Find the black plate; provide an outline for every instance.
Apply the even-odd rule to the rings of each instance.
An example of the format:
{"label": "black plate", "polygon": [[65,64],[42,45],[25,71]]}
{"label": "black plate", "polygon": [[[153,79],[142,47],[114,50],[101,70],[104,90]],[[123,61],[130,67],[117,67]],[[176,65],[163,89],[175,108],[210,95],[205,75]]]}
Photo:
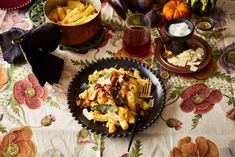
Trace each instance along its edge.
{"label": "black plate", "polygon": [[82,109],[76,105],[76,99],[78,96],[84,89],[80,88],[83,83],[88,83],[88,76],[96,70],[102,70],[105,68],[109,68],[114,67],[119,68],[123,68],[127,70],[131,68],[134,68],[140,71],[142,77],[147,77],[151,79],[153,83],[152,94],[154,98],[154,106],[148,110],[149,115],[143,120],[138,121],[137,128],[137,132],[143,131],[145,129],[153,123],[154,123],[161,113],[164,107],[166,95],[165,90],[163,83],[159,78],[156,71],[153,70],[135,60],[126,59],[122,58],[108,58],[102,59],[97,61],[96,63],[92,63],[83,69],[77,74],[70,84],[68,91],[68,102],[70,110],[73,116],[84,127],[91,130],[93,132],[111,137],[117,137],[126,136],[130,135],[133,125],[129,126],[128,130],[122,130],[121,126],[117,128],[116,132],[109,134],[107,129],[104,123],[99,122],[95,122],[92,120],[88,120],[82,113]]}

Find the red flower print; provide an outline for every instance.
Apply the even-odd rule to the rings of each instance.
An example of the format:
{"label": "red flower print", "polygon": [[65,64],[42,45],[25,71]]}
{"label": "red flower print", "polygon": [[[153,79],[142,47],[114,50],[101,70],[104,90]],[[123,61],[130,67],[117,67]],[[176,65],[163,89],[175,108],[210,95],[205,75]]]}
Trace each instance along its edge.
{"label": "red flower print", "polygon": [[222,94],[219,90],[212,90],[208,88],[205,84],[201,83],[202,84],[196,84],[184,90],[181,94],[182,101],[180,105],[181,108],[183,112],[193,112],[196,114],[205,114],[209,112],[213,108],[215,103],[217,103],[221,100],[223,95]]}
{"label": "red flower print", "polygon": [[46,100],[48,96],[48,91],[46,87],[42,87],[39,83],[37,79],[34,74],[29,74],[27,79],[18,81],[14,84],[13,89],[13,94],[15,99],[17,103],[21,104],[25,104],[27,106],[31,109],[37,109],[41,106],[41,102],[42,100]]}

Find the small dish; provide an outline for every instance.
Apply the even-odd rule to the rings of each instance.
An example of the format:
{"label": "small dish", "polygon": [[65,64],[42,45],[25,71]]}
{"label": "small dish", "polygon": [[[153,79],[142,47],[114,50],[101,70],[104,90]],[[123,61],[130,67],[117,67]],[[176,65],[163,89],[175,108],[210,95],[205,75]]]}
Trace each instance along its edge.
{"label": "small dish", "polygon": [[[190,20],[186,19],[175,19],[167,22],[165,26],[165,30],[168,37],[172,40],[172,44],[171,49],[175,55],[176,55],[188,49],[188,46],[186,41],[191,38],[194,32],[194,26],[192,22]],[[181,36],[173,35],[175,34],[169,33],[171,32],[170,27],[174,24],[187,24],[189,31],[189,33]],[[186,32],[178,29],[180,27],[177,27],[177,30],[184,32]],[[174,32],[176,32],[175,30]]]}
{"label": "small dish", "polygon": [[[202,70],[210,61],[212,57],[212,50],[209,44],[203,39],[195,35],[193,35],[188,41],[187,39],[188,48],[196,50],[194,49],[197,49],[199,47],[203,48],[205,53],[201,60],[201,64],[200,64],[197,66],[198,68],[196,72]],[[157,39],[159,38],[155,39],[156,46],[155,48],[156,54],[155,52],[156,58],[157,60],[160,65],[166,69],[172,72],[180,74],[186,74],[195,73],[195,71],[191,71],[189,66],[183,67],[175,66],[167,62],[167,58],[166,60],[163,56],[164,48],[161,43],[159,39]],[[167,49],[171,50],[172,41],[171,40],[167,40],[165,43]]]}
{"label": "small dish", "polygon": [[207,16],[203,17],[202,17],[196,20],[195,24],[196,30],[198,33],[203,34],[212,30],[213,29],[215,24],[213,19],[209,17],[205,17]]}

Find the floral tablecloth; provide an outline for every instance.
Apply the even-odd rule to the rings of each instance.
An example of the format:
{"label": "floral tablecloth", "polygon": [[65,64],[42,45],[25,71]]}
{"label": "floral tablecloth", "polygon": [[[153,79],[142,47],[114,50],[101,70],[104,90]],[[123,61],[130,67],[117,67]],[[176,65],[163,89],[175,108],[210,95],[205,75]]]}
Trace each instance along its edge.
{"label": "floral tablecloth", "polygon": [[[97,156],[110,157],[128,156],[127,151],[129,137],[115,138],[109,138],[94,134],[83,128],[72,116],[68,108],[67,99],[67,92],[69,83],[77,72],[87,64],[98,59],[112,56],[121,57],[129,57],[122,48],[122,34],[123,24],[107,3],[103,1],[102,6],[102,18],[105,30],[104,38],[101,44],[95,48],[84,53],[77,53],[70,51],[57,49],[53,54],[64,59],[65,63],[59,84],[52,85],[48,84],[42,87],[33,73],[29,64],[20,64],[15,65],[6,63],[0,53],[0,157],[11,157],[15,156],[22,157],[79,157],[93,157]],[[140,59],[143,63],[147,64],[158,71],[165,84],[167,95],[165,107],[159,119],[150,127],[135,136],[133,144],[131,149],[130,156],[135,157],[141,156],[146,157],[188,156],[213,157],[235,157],[235,64],[234,60],[235,50],[235,10],[234,12],[235,1],[231,0],[217,1],[217,5],[211,14],[212,17],[216,23],[212,32],[203,35],[199,34],[195,31],[194,34],[203,38],[209,43],[212,48],[213,57],[208,66],[198,73],[187,75],[179,75],[168,71],[160,66],[154,56],[154,48],[151,54],[144,59]],[[33,25],[29,18],[28,7],[11,11],[0,10],[0,33],[6,31],[13,27],[18,27],[26,30],[32,28]],[[159,36],[153,28],[152,33],[153,39]],[[199,17],[193,16],[191,20],[195,21]]]}

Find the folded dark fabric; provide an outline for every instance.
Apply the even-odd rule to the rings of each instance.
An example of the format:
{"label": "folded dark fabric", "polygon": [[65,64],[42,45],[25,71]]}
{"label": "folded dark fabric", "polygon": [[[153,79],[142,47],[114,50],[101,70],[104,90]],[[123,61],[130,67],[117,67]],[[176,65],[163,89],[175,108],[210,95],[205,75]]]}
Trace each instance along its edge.
{"label": "folded dark fabric", "polygon": [[1,34],[0,35],[0,43],[2,51],[3,57],[4,60],[11,64],[14,63],[20,63],[24,61],[25,61],[25,59],[23,53],[20,48],[19,45],[14,45],[12,42],[12,40],[19,38],[25,31],[19,28],[11,28],[10,30],[5,32]]}
{"label": "folded dark fabric", "polygon": [[31,48],[35,50],[37,49],[42,52],[46,52],[46,53],[54,51],[58,46],[60,42],[61,34],[60,27],[57,25],[50,23],[46,23],[36,27],[35,27],[29,31],[28,31],[23,35],[20,38],[28,44]]}
{"label": "folded dark fabric", "polygon": [[32,70],[36,77],[38,78],[39,82],[42,86],[47,82],[51,84],[58,83],[60,78],[61,73],[63,69],[64,60],[60,58],[49,53],[42,53],[41,51],[37,50],[34,49],[29,46],[27,42],[23,41],[21,44],[21,48],[22,48],[25,55],[32,68]]}
{"label": "folded dark fabric", "polygon": [[57,25],[50,23],[45,23],[45,24],[35,27],[28,31],[25,31],[21,29],[15,28],[1,34],[0,37],[1,47],[3,51],[3,59],[9,63],[17,63],[22,60],[26,59],[31,66],[33,72],[39,81],[42,86],[47,82],[51,84],[58,83],[60,78],[61,73],[63,69],[64,60],[60,58],[49,53],[55,50],[58,46],[60,41],[61,35],[60,29]]}

